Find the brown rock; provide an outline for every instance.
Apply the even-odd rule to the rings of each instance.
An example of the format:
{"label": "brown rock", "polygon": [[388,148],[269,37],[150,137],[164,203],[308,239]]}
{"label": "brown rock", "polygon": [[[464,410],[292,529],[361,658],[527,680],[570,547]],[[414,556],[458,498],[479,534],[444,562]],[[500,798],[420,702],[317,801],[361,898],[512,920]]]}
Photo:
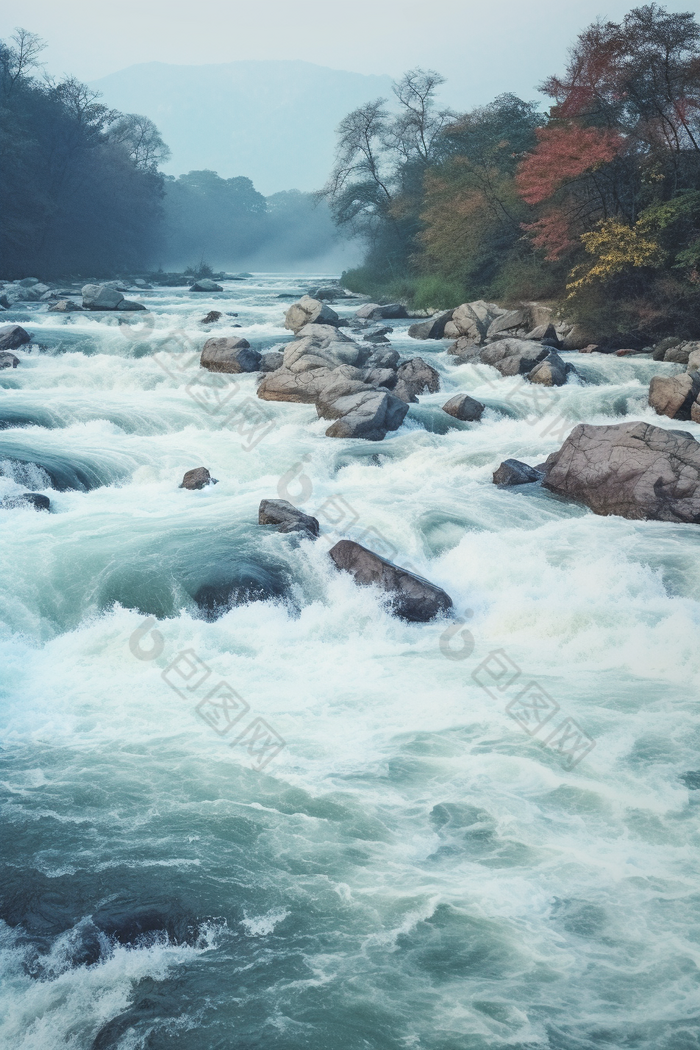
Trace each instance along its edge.
{"label": "brown rock", "polygon": [[235,374],[259,371],[261,366],[261,355],[258,351],[251,348],[249,343],[244,338],[229,337],[209,338],[204,345],[201,355],[200,362],[201,367],[213,372],[222,372]]}
{"label": "brown rock", "polygon": [[485,407],[482,403],[466,394],[457,394],[445,403],[442,410],[461,421],[478,421],[481,417]]}
{"label": "brown rock", "polygon": [[687,420],[691,419],[691,407],[700,392],[700,373],[695,372],[682,374],[672,377],[658,376],[653,377],[650,384],[648,399],[649,405],[654,408],[657,414],[664,415],[674,419]]}
{"label": "brown rock", "polygon": [[203,467],[198,467],[187,471],[184,475],[182,483],[179,487],[191,490],[199,490],[210,484],[214,484],[218,483],[216,479],[212,478],[208,469]]}
{"label": "brown rock", "polygon": [[277,525],[277,531],[285,533],[296,532],[302,532],[314,538],[318,537],[320,528],[318,520],[314,517],[303,513],[286,500],[278,499],[262,500],[259,506],[259,513],[258,522],[262,525]]}

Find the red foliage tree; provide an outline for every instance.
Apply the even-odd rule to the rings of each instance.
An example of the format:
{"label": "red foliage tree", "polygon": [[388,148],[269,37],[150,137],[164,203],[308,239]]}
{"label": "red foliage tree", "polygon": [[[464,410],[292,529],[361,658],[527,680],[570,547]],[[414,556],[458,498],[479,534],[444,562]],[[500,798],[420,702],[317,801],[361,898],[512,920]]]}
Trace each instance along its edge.
{"label": "red foliage tree", "polygon": [[520,165],[516,179],[518,190],[527,203],[535,205],[551,198],[562,185],[593,171],[610,161],[624,149],[625,139],[615,130],[584,127],[572,123],[537,129],[538,146]]}

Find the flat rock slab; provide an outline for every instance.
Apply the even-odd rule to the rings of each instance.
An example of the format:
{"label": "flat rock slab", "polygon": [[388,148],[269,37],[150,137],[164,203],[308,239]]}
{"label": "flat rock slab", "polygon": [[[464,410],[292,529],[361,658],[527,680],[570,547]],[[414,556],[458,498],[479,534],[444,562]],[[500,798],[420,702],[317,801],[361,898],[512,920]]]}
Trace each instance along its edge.
{"label": "flat rock slab", "polygon": [[277,530],[284,533],[299,532],[306,534],[314,538],[318,537],[320,529],[318,520],[314,517],[306,514],[299,510],[286,500],[262,500],[259,506],[258,522],[262,525],[272,525],[277,526]]}
{"label": "flat rock slab", "polygon": [[667,430],[639,421],[605,426],[578,424],[559,450],[547,458],[544,485],[555,493],[580,501],[599,515],[616,515],[635,520],[645,519],[672,522],[700,523],[700,444],[687,432],[676,430]]}
{"label": "flat rock slab", "polygon": [[341,540],[328,552],[338,569],[350,572],[359,585],[376,585],[391,596],[391,608],[395,615],[412,622],[428,622],[437,616],[448,612],[453,606],[452,600],[445,591],[421,577],[395,565],[352,540]]}

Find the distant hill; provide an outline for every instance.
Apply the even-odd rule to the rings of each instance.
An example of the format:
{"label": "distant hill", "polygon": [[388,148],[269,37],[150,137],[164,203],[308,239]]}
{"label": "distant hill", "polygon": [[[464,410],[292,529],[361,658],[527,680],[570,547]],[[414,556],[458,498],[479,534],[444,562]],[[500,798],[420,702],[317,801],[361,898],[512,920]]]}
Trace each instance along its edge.
{"label": "distant hill", "polygon": [[336,70],[301,61],[238,61],[219,65],[183,66],[154,62],[135,65],[93,82],[90,86],[102,92],[105,104],[122,111],[148,115],[157,125],[174,156],[164,170],[174,176],[191,170],[212,169],[224,177],[243,175],[252,179],[257,190],[266,195],[287,189],[316,190],[324,184],[332,163],[336,126],[346,113],[372,98],[391,95],[391,78]]}

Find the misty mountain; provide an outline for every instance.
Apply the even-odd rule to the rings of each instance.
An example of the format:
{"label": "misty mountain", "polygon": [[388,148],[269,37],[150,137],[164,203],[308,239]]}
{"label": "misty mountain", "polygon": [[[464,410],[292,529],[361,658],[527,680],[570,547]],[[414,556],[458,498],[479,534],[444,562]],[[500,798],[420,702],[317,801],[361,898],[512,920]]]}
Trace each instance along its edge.
{"label": "misty mountain", "polygon": [[265,196],[286,189],[315,190],[323,186],[332,165],[336,126],[346,113],[372,98],[391,95],[391,78],[336,70],[301,61],[238,61],[220,65],[184,66],[154,62],[135,65],[93,82],[90,86],[102,92],[104,104],[125,112],[143,114],[154,120],[173,154],[163,171],[176,175],[193,170],[211,169],[223,177],[247,176]]}

